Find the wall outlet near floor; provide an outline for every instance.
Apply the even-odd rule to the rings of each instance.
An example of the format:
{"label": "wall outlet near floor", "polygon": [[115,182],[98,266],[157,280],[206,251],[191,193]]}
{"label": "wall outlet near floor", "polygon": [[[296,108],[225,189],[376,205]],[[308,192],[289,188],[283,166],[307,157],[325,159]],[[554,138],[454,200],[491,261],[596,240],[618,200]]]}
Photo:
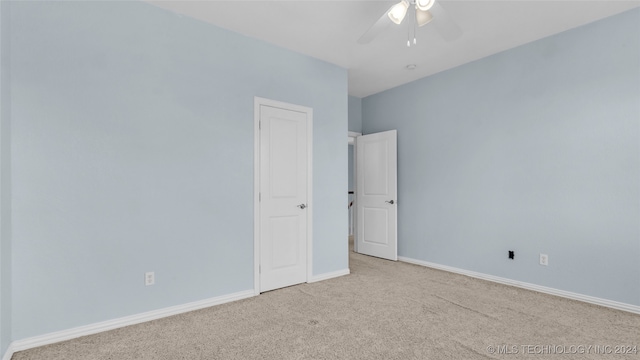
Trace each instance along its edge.
{"label": "wall outlet near floor", "polygon": [[540,265],[542,265],[547,266],[548,264],[548,256],[549,255],[540,253],[539,257],[539,261]]}
{"label": "wall outlet near floor", "polygon": [[145,275],[145,286],[154,285],[155,283],[155,276],[154,272],[146,272]]}

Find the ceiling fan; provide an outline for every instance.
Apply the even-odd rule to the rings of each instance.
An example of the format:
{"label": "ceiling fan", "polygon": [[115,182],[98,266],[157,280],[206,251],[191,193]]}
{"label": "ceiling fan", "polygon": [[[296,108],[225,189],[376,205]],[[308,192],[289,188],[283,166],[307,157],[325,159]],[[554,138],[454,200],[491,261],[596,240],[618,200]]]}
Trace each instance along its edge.
{"label": "ceiling fan", "polygon": [[460,37],[463,31],[460,28],[451,18],[443,7],[435,0],[402,0],[389,8],[357,41],[360,44],[368,44],[389,26],[393,23],[399,25],[402,23],[405,18],[408,18],[408,35],[407,46],[411,46],[411,30],[413,30],[413,44],[417,44],[416,35],[416,27],[421,27],[433,21],[436,28],[445,41],[452,41]]}

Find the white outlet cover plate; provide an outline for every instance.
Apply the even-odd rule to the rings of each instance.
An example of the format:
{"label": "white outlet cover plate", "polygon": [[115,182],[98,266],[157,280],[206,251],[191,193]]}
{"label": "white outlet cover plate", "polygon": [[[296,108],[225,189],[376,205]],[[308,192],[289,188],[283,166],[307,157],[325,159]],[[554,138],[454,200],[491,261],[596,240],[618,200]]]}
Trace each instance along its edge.
{"label": "white outlet cover plate", "polygon": [[540,258],[539,259],[540,265],[548,266],[548,255],[546,254],[540,254]]}
{"label": "white outlet cover plate", "polygon": [[146,272],[145,275],[145,285],[147,286],[156,284],[155,283],[155,277],[154,272]]}

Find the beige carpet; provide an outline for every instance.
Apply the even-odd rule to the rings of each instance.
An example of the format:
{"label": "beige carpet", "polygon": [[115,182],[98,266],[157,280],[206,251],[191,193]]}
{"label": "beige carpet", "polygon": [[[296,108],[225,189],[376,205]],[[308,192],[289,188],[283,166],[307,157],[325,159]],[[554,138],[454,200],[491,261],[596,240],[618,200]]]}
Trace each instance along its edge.
{"label": "beige carpet", "polygon": [[[350,258],[351,275],[312,284],[304,284],[274,291],[252,298],[17,353],[13,355],[14,360],[39,359],[45,360],[102,359],[126,360],[135,359],[279,359],[521,359],[640,359],[640,354],[614,354],[617,345],[640,346],[640,316],[624,312],[484,281],[404,263],[387,261],[351,253]],[[511,354],[491,353],[498,345]]]}

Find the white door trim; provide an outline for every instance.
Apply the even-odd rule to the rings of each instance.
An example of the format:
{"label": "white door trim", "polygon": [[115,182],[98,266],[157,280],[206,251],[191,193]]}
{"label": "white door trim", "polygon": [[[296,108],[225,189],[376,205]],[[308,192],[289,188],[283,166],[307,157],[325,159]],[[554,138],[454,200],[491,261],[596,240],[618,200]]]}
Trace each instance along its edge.
{"label": "white door trim", "polygon": [[353,200],[353,205],[351,209],[351,219],[353,228],[354,244],[354,251],[357,252],[357,241],[355,241],[357,238],[357,205],[356,201],[357,185],[357,150],[356,141],[357,137],[362,136],[362,133],[356,132],[348,131],[348,145],[353,145],[353,158],[351,159],[353,163],[353,174],[349,174],[353,177],[353,189],[354,193]]}
{"label": "white door trim", "polygon": [[357,137],[362,135],[362,133],[356,132],[348,131],[348,143],[349,145],[353,145],[355,144],[355,140]]}
{"label": "white door trim", "polygon": [[313,146],[312,142],[313,138],[313,109],[308,107],[297,105],[259,97],[254,97],[254,294],[259,296],[260,290],[260,227],[260,201],[259,197],[260,189],[260,106],[263,105],[306,113],[308,121],[307,128],[307,204],[306,212],[307,220],[307,267],[306,282],[312,281],[313,273],[313,243],[312,239],[313,229],[313,190],[312,181],[313,157],[312,150]]}

